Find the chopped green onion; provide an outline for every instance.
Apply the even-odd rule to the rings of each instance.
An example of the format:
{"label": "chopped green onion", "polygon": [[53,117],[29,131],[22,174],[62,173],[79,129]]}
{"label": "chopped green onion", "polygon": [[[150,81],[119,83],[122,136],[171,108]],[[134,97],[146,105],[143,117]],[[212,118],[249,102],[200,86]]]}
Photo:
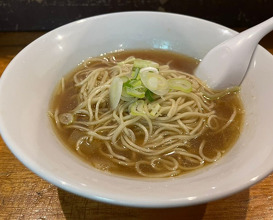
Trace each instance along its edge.
{"label": "chopped green onion", "polygon": [[111,108],[114,109],[117,107],[121,97],[122,92],[123,82],[121,78],[117,77],[115,77],[111,83],[109,90],[110,104]]}
{"label": "chopped green onion", "polygon": [[145,87],[155,94],[160,95],[165,95],[169,90],[168,84],[166,79],[164,77],[157,73],[148,71],[149,72],[143,71],[139,73],[141,80]]}
{"label": "chopped green onion", "polygon": [[133,88],[136,88],[143,87],[143,85],[141,81],[142,80],[129,80],[131,81],[130,84]]}
{"label": "chopped green onion", "polygon": [[159,103],[154,104],[156,105],[152,104],[149,104],[148,108],[149,106],[152,110],[150,113],[151,116],[156,116],[157,115],[159,111],[161,106],[160,105]]}
{"label": "chopped green onion", "polygon": [[153,102],[154,101],[153,94],[148,88],[145,93],[145,95],[146,99],[150,102]]}
{"label": "chopped green onion", "polygon": [[143,86],[141,80],[131,79],[132,80],[128,80],[125,84],[124,82],[124,87],[128,87],[132,88],[139,87]]}
{"label": "chopped green onion", "polygon": [[144,115],[155,117],[159,116],[159,111],[161,107],[160,104],[156,103],[157,104],[151,104],[147,105],[147,103],[143,100],[137,100],[136,102],[132,103],[129,107],[129,111],[131,115],[138,116],[146,116]]}
{"label": "chopped green onion", "polygon": [[139,100],[135,102],[129,106],[129,110],[131,115],[138,116],[142,116],[146,115],[144,108],[144,102],[143,100]]}
{"label": "chopped green onion", "polygon": [[132,79],[137,79],[140,69],[141,68],[135,67],[134,67],[132,72],[131,75]]}
{"label": "chopped green onion", "polygon": [[131,96],[139,98],[143,98],[145,97],[145,93],[147,89],[144,86],[141,81],[142,80],[132,79],[123,84],[123,88],[122,95],[126,97]]}
{"label": "chopped green onion", "polygon": [[157,68],[151,67],[145,67],[141,69],[140,72],[140,73],[145,72],[153,72],[158,74],[159,72]]}
{"label": "chopped green onion", "polygon": [[139,69],[146,67],[150,67],[159,68],[159,64],[155,62],[149,60],[135,59],[134,61],[134,65],[132,66],[136,67],[141,68]]}
{"label": "chopped green onion", "polygon": [[125,87],[126,93],[130,95],[131,96],[139,98],[144,98],[145,96],[145,94],[146,88],[144,87],[137,88]]}
{"label": "chopped green onion", "polygon": [[132,97],[126,92],[126,88],[128,87],[123,86],[122,89],[122,93],[120,94],[124,97]]}
{"label": "chopped green onion", "polygon": [[192,86],[191,82],[190,82],[187,80],[179,78],[174,78],[172,79],[168,79],[168,84],[170,88],[171,89],[178,90],[182,91],[186,93],[190,93],[192,90]]}

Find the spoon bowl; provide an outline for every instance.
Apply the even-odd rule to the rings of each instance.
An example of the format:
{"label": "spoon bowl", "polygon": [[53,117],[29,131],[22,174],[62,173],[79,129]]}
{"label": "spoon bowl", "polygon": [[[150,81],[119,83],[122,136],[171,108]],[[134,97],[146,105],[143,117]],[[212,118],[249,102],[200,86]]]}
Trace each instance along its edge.
{"label": "spoon bowl", "polygon": [[196,69],[195,74],[201,79],[207,82],[208,86],[214,89],[224,89],[235,86],[239,86],[243,80],[246,74],[254,52],[260,40],[268,33],[273,30],[273,17],[227,40],[210,50],[205,56],[199,65]]}

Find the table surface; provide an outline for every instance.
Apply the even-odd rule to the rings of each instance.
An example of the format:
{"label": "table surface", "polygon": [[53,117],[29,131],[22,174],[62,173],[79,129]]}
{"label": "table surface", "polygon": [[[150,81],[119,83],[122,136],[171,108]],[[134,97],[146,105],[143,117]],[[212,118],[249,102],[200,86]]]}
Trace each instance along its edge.
{"label": "table surface", "polygon": [[[124,207],[98,202],[75,195],[58,188],[42,179],[30,171],[16,159],[7,147],[0,136],[0,219],[86,219],[189,219],[273,219],[273,173],[262,181],[250,188],[226,198],[208,203],[195,206],[177,208],[159,209],[151,209]],[[35,39],[44,34],[44,32],[16,32],[12,33],[6,32],[0,34],[0,77],[8,64],[18,52]],[[273,31],[259,43],[265,48],[273,54]]]}

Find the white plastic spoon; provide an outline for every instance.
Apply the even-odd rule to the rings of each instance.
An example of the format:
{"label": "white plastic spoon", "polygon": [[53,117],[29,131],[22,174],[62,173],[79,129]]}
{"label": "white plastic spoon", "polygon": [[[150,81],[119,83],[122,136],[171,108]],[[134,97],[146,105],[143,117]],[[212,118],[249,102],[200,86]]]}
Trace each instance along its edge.
{"label": "white plastic spoon", "polygon": [[198,66],[195,71],[195,75],[201,79],[207,82],[208,86],[214,89],[224,89],[229,87],[236,86],[240,85],[243,80],[246,73],[251,60],[253,54],[260,40],[268,33],[273,30],[273,17],[251,28],[244,31],[230,39],[227,40],[210,50],[206,55]]}

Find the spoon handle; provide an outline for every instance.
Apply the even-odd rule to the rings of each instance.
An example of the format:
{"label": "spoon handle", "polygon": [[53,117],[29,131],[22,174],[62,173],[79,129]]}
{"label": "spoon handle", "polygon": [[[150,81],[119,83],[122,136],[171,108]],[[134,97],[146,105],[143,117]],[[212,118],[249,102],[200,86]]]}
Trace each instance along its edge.
{"label": "spoon handle", "polygon": [[271,18],[245,31],[246,36],[252,37],[255,38],[257,43],[267,34],[273,30],[273,17],[271,17]]}
{"label": "spoon handle", "polygon": [[246,52],[250,53],[251,57],[260,40],[267,34],[273,30],[273,17],[272,17],[267,20],[253,27],[242,32],[238,35],[236,36],[228,42],[229,46],[230,47],[233,43],[233,50],[242,50],[242,46],[244,48]]}

